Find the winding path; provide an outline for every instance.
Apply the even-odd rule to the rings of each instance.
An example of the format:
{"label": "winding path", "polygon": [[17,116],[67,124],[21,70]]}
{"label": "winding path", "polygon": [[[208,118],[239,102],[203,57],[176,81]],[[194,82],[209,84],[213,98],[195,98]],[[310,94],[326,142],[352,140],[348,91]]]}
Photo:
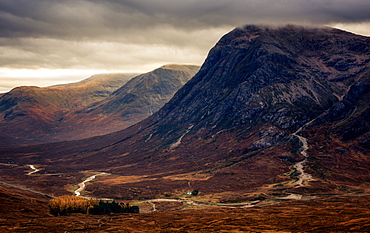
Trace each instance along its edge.
{"label": "winding path", "polygon": [[157,211],[155,202],[176,202],[185,203],[190,205],[201,206],[210,206],[228,208],[249,208],[253,207],[261,201],[256,201],[244,203],[243,203],[223,204],[214,202],[204,202],[192,200],[180,199],[170,199],[162,198],[159,198],[155,199],[147,200],[148,203],[152,205],[152,210],[143,212],[141,213],[146,213],[155,212]]}

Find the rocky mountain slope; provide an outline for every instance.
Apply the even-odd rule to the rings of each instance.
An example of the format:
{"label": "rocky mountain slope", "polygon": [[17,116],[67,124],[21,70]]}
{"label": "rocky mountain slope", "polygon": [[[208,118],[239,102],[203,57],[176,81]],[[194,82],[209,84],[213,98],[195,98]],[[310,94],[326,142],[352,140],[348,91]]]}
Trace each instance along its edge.
{"label": "rocky mountain slope", "polygon": [[95,196],[109,195],[130,198],[157,197],[163,195],[172,195],[190,189],[197,189],[206,197],[225,202],[248,200],[259,200],[269,197],[280,197],[293,194],[310,194],[368,192],[370,179],[369,138],[369,110],[370,38],[330,28],[306,28],[298,26],[275,28],[256,26],[246,26],[234,30],[224,36],[212,49],[200,70],[168,103],[152,116],[125,130],[104,136],[79,141],[39,146],[1,152],[1,160],[42,164],[48,172],[78,171],[92,169],[104,170],[113,174],[89,186],[88,190]]}
{"label": "rocky mountain slope", "polygon": [[141,120],[160,108],[182,85],[196,73],[198,66],[168,65],[151,72],[137,76],[137,74],[106,74],[96,75],[77,83],[42,88],[36,87],[18,87],[0,97],[0,128],[2,132],[0,146],[8,146],[23,145],[85,138],[121,130]]}
{"label": "rocky mountain slope", "polygon": [[91,137],[97,135],[102,135],[117,131],[128,127],[148,117],[158,110],[173,97],[174,93],[186,83],[190,78],[194,76],[199,69],[199,66],[187,65],[166,65],[150,72],[136,76],[105,99],[68,114],[59,126],[65,140]]}

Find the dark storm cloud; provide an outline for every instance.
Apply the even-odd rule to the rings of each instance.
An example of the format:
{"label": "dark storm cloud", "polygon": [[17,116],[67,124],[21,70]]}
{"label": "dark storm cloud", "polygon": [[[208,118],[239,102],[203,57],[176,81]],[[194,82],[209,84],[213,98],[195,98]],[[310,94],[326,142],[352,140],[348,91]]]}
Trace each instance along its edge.
{"label": "dark storm cloud", "polygon": [[131,69],[147,65],[144,69],[165,63],[183,62],[200,64],[209,50],[223,34],[235,27],[247,24],[280,24],[293,23],[321,25],[339,23],[358,23],[370,21],[370,0],[364,0],[181,0],[0,0],[0,68],[29,68],[33,69],[42,68],[55,69],[60,68],[85,69]]}
{"label": "dark storm cloud", "polygon": [[[194,30],[207,29],[211,27],[234,26],[252,23],[302,23],[325,24],[336,22],[361,22],[370,20],[370,1],[366,0],[251,0],[185,0],[145,0],[89,0],[31,0],[0,0],[0,37],[32,37],[44,36],[71,39],[108,39],[119,39],[130,38],[129,33],[142,33],[146,30],[152,31],[159,27],[171,27],[180,30]],[[148,42],[153,38],[147,38]]]}

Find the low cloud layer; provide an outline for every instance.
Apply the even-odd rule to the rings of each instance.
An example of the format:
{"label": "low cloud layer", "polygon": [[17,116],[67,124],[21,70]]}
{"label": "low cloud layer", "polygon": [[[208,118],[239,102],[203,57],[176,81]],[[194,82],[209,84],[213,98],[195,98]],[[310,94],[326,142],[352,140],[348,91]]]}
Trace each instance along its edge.
{"label": "low cloud layer", "polygon": [[210,48],[216,43],[221,36],[235,27],[247,24],[286,24],[335,25],[344,29],[354,29],[354,31],[369,35],[370,15],[370,1],[366,0],[222,0],[154,0],[77,0],[0,0],[0,68],[21,69],[75,69],[145,71],[167,63],[184,63],[201,64]]}

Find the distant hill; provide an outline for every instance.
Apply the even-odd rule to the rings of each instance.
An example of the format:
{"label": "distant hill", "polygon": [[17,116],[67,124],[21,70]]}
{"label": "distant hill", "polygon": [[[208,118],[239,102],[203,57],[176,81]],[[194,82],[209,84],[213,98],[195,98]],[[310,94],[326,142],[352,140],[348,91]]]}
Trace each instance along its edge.
{"label": "distant hill", "polygon": [[[137,74],[98,74],[79,82],[42,88],[34,86],[24,86],[15,88],[9,92],[0,96],[0,123],[1,135],[0,146],[5,146],[40,143],[50,141],[52,141],[53,133],[51,129],[57,126],[66,113],[86,106],[104,99],[114,91],[119,88]],[[48,139],[44,141],[45,135]]]}
{"label": "distant hill", "polygon": [[85,107],[68,113],[58,127],[59,127],[59,139],[69,140],[74,139],[80,139],[90,137],[97,135],[102,135],[121,130],[130,126],[148,117],[158,110],[173,97],[174,93],[186,83],[190,78],[194,76],[199,69],[199,66],[185,65],[166,65],[147,73],[139,75],[133,78],[119,89],[115,91],[105,99]]}
{"label": "distant hill", "polygon": [[[116,91],[126,83],[130,86],[135,85],[135,80],[145,82],[146,78],[142,75],[128,83],[127,82],[139,74],[98,74],[79,82],[42,88],[36,87],[18,87],[0,97],[0,127],[2,134],[0,138],[0,146],[13,146],[34,144],[57,141],[78,139],[95,136],[120,130],[152,114],[148,109],[156,110],[172,97],[173,93],[183,85],[188,79],[194,75],[198,68],[194,66],[171,65],[167,68],[163,67],[153,74],[158,81],[148,78],[147,82],[150,86],[141,87],[139,83],[128,91],[135,91],[136,87],[141,93],[150,90],[152,84],[157,89],[150,93],[158,95],[150,100],[154,103],[147,102],[137,107],[136,112],[141,107],[146,108],[136,115],[135,111],[126,111],[131,116],[126,118],[121,115],[119,121],[125,122],[118,125],[111,124],[115,112],[124,111],[126,105],[120,102],[119,95],[124,95],[124,90]],[[108,99],[117,103],[113,106],[109,106],[111,118],[99,111],[99,106],[105,104],[99,102]],[[162,78],[168,83],[162,82],[160,70],[170,72]],[[142,98],[138,95],[130,99]],[[109,124],[100,124],[105,121]],[[179,69],[177,74],[175,68]],[[90,111],[90,114],[83,114]]]}

